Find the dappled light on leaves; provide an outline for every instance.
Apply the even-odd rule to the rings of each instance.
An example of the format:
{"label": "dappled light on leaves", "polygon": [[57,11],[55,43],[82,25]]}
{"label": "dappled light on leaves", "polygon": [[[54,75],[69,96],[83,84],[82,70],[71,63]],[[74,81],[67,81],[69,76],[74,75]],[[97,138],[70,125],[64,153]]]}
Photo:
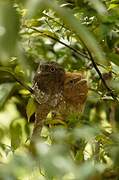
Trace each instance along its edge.
{"label": "dappled light on leaves", "polygon": [[0,180],[30,179],[77,180],[96,180],[119,179],[119,79],[119,3],[115,0],[58,0],[25,0],[19,1],[1,0],[0,3]]}

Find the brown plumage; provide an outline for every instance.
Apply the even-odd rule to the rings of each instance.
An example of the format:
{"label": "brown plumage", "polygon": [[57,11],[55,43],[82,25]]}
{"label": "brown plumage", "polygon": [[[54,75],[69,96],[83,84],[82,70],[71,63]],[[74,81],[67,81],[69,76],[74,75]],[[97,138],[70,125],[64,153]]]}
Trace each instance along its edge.
{"label": "brown plumage", "polygon": [[63,68],[58,64],[54,62],[45,62],[41,64],[40,64],[36,73],[33,80],[33,84],[34,96],[37,102],[37,106],[35,116],[35,120],[33,132],[32,136],[32,140],[39,136],[40,133],[45,120],[49,112],[54,111],[57,113],[60,113],[63,118],[66,118],[70,113],[74,112],[78,113],[82,112],[87,96],[88,91],[88,87],[87,82],[83,76],[82,73],[77,73],[65,72]]}
{"label": "brown plumage", "polygon": [[79,114],[83,111],[85,105],[86,97],[87,99],[88,88],[87,81],[84,77],[82,73],[68,72],[65,73],[65,78],[63,92],[63,100],[60,105],[56,111],[51,114],[53,114],[53,118],[57,119],[57,114],[59,114],[62,116],[60,117],[63,121],[64,120],[72,113]]}
{"label": "brown plumage", "polygon": [[35,122],[32,136],[32,140],[37,137],[39,133],[40,135],[41,129],[42,127],[46,118],[48,113],[59,105],[63,98],[63,87],[64,83],[65,73],[64,69],[58,64],[54,62],[45,62],[41,64],[40,64],[36,73],[33,80],[33,84],[34,96],[37,102],[38,102],[35,115]]}
{"label": "brown plumage", "polygon": [[80,111],[80,113],[83,109],[83,107],[85,103],[87,97],[88,89],[87,81],[81,73],[74,73],[68,72],[65,74],[64,89],[64,98],[67,105],[71,107],[76,111]]}

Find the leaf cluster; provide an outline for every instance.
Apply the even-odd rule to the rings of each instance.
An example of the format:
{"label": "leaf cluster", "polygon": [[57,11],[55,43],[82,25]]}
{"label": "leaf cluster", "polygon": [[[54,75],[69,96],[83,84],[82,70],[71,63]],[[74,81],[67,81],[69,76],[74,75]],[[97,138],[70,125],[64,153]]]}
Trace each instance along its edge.
{"label": "leaf cluster", "polygon": [[[119,152],[119,109],[118,103],[119,95],[119,30],[119,3],[115,0],[85,0],[58,0],[41,0],[17,1],[1,0],[0,3],[0,112],[0,179],[25,179],[29,178],[34,179],[79,179],[83,180],[90,179],[109,179],[113,177],[118,180],[119,176],[118,170],[119,166],[118,154]],[[29,151],[29,142],[33,127],[35,107],[30,90],[34,74],[40,61],[55,61],[62,65],[66,70],[71,72],[78,71],[85,73],[89,86],[89,92],[84,112],[79,118],[74,114],[70,115],[65,123],[61,120],[52,120],[50,113],[42,130],[42,137],[34,144],[35,152],[35,158]]]}

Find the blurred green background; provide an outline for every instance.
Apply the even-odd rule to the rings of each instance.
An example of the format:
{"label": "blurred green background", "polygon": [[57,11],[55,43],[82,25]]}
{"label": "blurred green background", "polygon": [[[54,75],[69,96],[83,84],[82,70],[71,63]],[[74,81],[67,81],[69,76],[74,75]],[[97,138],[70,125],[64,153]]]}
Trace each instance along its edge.
{"label": "blurred green background", "polygon": [[[84,180],[88,179],[92,180],[105,179],[119,179],[118,166],[119,168],[119,103],[118,101],[119,87],[119,0],[53,0],[24,0],[20,1],[14,0],[0,0],[0,179],[3,180],[37,180],[35,179],[44,180],[46,179],[51,180]],[[74,115],[70,117],[67,124],[54,125],[49,128],[44,126],[42,134],[43,139],[36,143],[37,161],[33,158],[29,152],[29,137],[31,136],[34,119],[34,106],[30,92],[21,85],[18,81],[31,87],[34,74],[40,61],[44,60],[51,61],[55,61],[62,65],[68,71],[79,71],[84,72],[88,81],[89,91],[84,113],[77,119]],[[105,88],[92,62],[92,58],[101,73],[103,78],[114,95],[114,99],[110,94],[110,91]]]}

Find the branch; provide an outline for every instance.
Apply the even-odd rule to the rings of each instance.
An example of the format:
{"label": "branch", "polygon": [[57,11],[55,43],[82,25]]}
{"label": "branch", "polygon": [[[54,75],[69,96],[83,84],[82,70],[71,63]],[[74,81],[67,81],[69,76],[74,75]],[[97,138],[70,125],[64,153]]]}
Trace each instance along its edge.
{"label": "branch", "polygon": [[13,74],[11,74],[14,79],[20,84],[27,90],[32,94],[34,94],[34,90],[29,86],[26,84],[20,79]]}
{"label": "branch", "polygon": [[62,24],[54,19],[54,18],[44,13],[42,13],[43,15],[44,16],[50,19],[62,27],[66,28],[67,27],[63,24]]}
{"label": "branch", "polygon": [[89,54],[90,58],[90,59],[93,65],[93,66],[98,74],[100,78],[102,81],[102,82],[109,93],[112,98],[118,102],[117,96],[113,93],[112,89],[109,88],[107,84],[100,71],[92,56],[92,55],[88,49],[87,50]]}
{"label": "branch", "polygon": [[4,68],[1,69],[0,67],[0,71],[6,72],[10,74],[13,78],[13,79],[23,86],[26,90],[28,90],[32,95],[34,92],[34,91],[31,87],[26,84],[19,78],[13,73],[8,69],[2,69]]}
{"label": "branch", "polygon": [[[79,55],[85,58],[90,60],[90,58],[85,54],[81,52],[77,49],[75,49],[75,48],[70,46],[57,38],[48,34],[33,27],[31,27],[29,28],[39,33],[43,34],[43,35],[48,37],[54,40],[67,47],[72,50]],[[28,27],[27,26],[27,28],[28,28]]]}

